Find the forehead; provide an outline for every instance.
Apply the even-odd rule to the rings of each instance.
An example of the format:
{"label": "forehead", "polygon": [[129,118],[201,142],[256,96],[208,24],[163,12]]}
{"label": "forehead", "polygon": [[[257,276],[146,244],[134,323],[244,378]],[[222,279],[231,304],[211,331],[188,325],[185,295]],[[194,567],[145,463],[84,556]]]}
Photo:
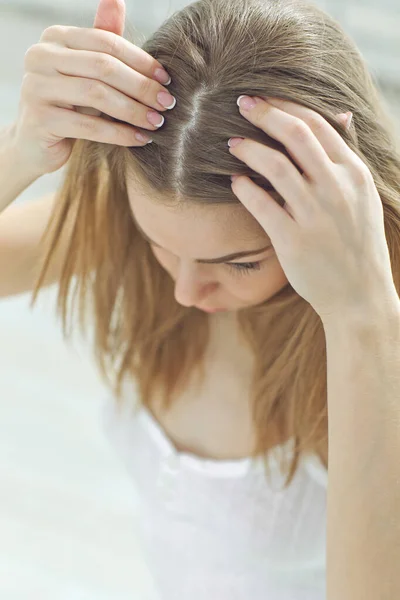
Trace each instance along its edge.
{"label": "forehead", "polygon": [[156,238],[171,235],[175,238],[201,241],[206,244],[211,238],[229,242],[233,239],[241,241],[250,241],[259,240],[264,242],[270,240],[263,228],[242,204],[215,204],[201,205],[193,203],[182,204],[178,207],[166,205],[159,201],[152,200],[150,195],[128,186],[129,201],[134,218],[142,228],[151,238],[153,233]]}

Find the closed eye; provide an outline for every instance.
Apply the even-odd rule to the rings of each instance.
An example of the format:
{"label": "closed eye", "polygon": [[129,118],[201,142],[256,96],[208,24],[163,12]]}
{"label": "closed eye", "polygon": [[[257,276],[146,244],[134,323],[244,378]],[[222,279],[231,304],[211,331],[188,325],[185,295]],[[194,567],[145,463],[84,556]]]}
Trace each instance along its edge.
{"label": "closed eye", "polygon": [[248,274],[253,271],[259,271],[262,267],[262,262],[264,261],[256,261],[258,262],[246,263],[225,263],[228,267],[232,268],[236,275],[237,274]]}

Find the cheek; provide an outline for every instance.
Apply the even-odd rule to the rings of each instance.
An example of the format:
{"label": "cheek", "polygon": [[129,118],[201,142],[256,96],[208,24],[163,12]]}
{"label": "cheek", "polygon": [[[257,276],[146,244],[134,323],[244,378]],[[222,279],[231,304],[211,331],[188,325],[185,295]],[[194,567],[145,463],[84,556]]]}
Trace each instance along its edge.
{"label": "cheek", "polygon": [[274,256],[264,264],[260,271],[246,275],[231,275],[232,284],[231,282],[230,290],[239,298],[245,301],[254,302],[262,302],[272,297],[288,284],[288,280],[278,260]]}
{"label": "cheek", "polygon": [[150,246],[153,254],[162,267],[170,273],[172,273],[173,266],[176,262],[176,259],[165,251],[153,246]]}
{"label": "cheek", "polygon": [[260,288],[262,288],[265,294],[266,299],[273,296],[285,287],[286,287],[289,282],[276,256],[274,256],[269,263],[266,269],[267,273],[263,283],[260,282]]}

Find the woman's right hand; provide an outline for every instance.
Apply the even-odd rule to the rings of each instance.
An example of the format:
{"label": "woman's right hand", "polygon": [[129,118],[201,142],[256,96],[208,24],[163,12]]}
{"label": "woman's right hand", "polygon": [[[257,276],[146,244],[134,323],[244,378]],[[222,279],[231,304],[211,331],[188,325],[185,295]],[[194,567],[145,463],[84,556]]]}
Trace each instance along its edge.
{"label": "woman's right hand", "polygon": [[[61,168],[68,160],[72,151],[74,139],[83,139],[122,146],[144,146],[151,138],[151,133],[144,142],[136,139],[137,127],[154,131],[159,128],[148,120],[148,111],[155,112],[156,122],[161,122],[160,111],[164,111],[173,104],[167,89],[156,78],[156,69],[163,69],[162,65],[147,53],[122,37],[125,26],[125,0],[100,0],[93,29],[54,25],[45,30],[39,43],[29,48],[25,56],[25,73],[22,86],[17,121],[13,124],[14,144],[19,156],[38,176],[53,172]],[[167,93],[164,107],[157,97],[160,92]],[[113,122],[110,118],[114,118],[125,123]],[[169,84],[167,75],[162,81]],[[103,112],[106,118],[100,116]]]}

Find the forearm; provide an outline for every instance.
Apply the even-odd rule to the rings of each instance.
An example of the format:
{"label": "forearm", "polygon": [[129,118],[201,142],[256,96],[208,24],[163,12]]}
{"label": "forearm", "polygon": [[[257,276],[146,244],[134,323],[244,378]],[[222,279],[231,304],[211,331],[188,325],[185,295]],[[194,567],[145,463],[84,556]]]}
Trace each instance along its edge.
{"label": "forearm", "polygon": [[14,145],[13,136],[13,125],[12,125],[0,131],[0,213],[10,204],[27,188],[40,176],[31,171],[29,165],[23,164]]}
{"label": "forearm", "polygon": [[400,308],[396,305],[391,316],[364,315],[364,322],[343,319],[340,323],[325,326],[327,354],[329,441],[329,471],[327,513],[327,600],[392,600],[400,597],[400,342]]}

